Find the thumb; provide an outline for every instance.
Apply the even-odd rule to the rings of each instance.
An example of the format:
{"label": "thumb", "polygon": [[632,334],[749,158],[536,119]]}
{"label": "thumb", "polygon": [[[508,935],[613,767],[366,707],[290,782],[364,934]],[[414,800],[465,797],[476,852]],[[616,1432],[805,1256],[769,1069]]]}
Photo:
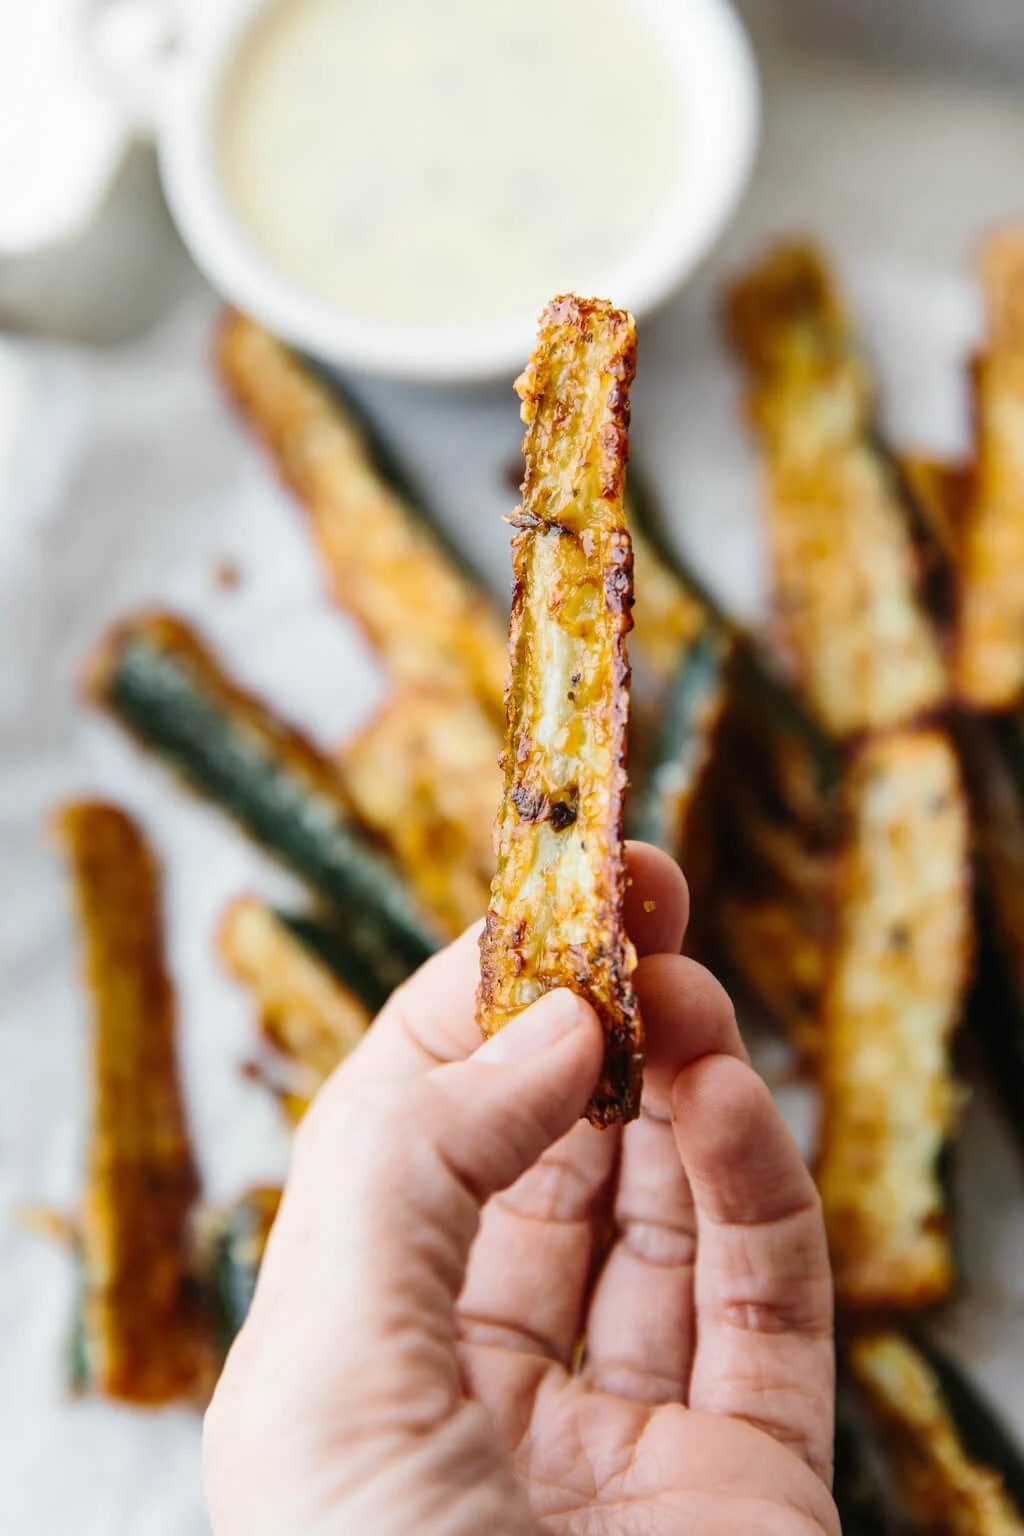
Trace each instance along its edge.
{"label": "thumb", "polygon": [[[392,1383],[402,1360],[417,1376],[425,1366],[438,1382],[438,1345],[451,1347],[447,1386],[459,1390],[454,1365],[455,1307],[482,1206],[492,1195],[515,1182],[581,1115],[600,1072],[604,1037],[591,1006],[564,989],[545,995],[462,1062],[442,1065],[417,1077],[347,1085],[344,1072],[327,1083],[299,1128],[288,1184],[266,1253],[246,1330],[261,1332],[260,1322],[275,1313],[275,1335],[288,1342],[280,1370],[319,1379],[338,1405],[336,1371],[369,1387],[376,1378],[373,1362],[383,1349],[389,1362],[385,1378]],[[428,1391],[415,1398],[427,1413],[442,1407]]]}

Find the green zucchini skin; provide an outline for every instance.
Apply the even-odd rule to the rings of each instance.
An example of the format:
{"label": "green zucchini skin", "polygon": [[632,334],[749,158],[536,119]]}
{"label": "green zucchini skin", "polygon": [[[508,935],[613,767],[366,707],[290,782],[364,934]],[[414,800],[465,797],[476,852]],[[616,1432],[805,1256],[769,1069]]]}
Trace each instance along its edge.
{"label": "green zucchini skin", "polygon": [[315,917],[274,908],[274,916],[302,946],[329,968],[339,980],[361,1000],[374,1015],[382,1008],[390,992],[382,983],[378,975],[346,941],[345,936],[333,927]]}
{"label": "green zucchini skin", "polygon": [[710,747],[709,739],[727,687],[728,662],[731,648],[727,631],[711,617],[704,629],[684,652],[663,701],[663,713],[638,798],[631,809],[631,836],[658,846],[674,857],[679,857],[683,843],[685,815]]}
{"label": "green zucchini skin", "polygon": [[210,1284],[212,1307],[222,1348],[225,1353],[242,1326],[250,1308],[267,1239],[280,1202],[281,1190],[270,1186],[258,1186],[249,1191],[224,1213],[220,1221],[214,1245]]}
{"label": "green zucchini skin", "polygon": [[734,685],[738,694],[761,714],[774,733],[794,739],[803,749],[818,796],[825,804],[834,799],[841,785],[846,756],[839,744],[829,737],[802,700],[777,673],[751,638],[744,635],[737,645],[733,663]]}
{"label": "green zucchini skin", "polygon": [[865,1441],[866,1433],[859,1424],[849,1385],[840,1372],[837,1384],[833,1492],[844,1536],[896,1536],[896,1528],[885,1499],[881,1472],[876,1459],[869,1454]]}
{"label": "green zucchini skin", "polygon": [[939,1382],[944,1401],[966,1451],[973,1460],[999,1474],[1012,1503],[1024,1520],[1024,1449],[1015,1441],[1006,1424],[981,1394],[961,1368],[944,1352],[919,1336],[915,1336],[913,1342],[923,1355]]}
{"label": "green zucchini skin", "polygon": [[283,861],[338,910],[348,944],[389,991],[439,947],[437,937],[416,908],[403,879],[386,854],[355,823],[330,763],[253,699],[231,685],[187,627],[158,615],[122,629],[108,646],[99,674],[93,676],[92,691],[134,736],[161,756],[191,787],[226,811],[261,845]]}
{"label": "green zucchini skin", "polygon": [[976,909],[977,958],[974,985],[969,1003],[969,1018],[984,1046],[990,1078],[1012,1128],[1024,1152],[1024,900],[1018,909],[1005,893],[1024,889],[1024,724],[1016,717],[972,718],[958,721],[957,736],[973,809],[977,850]]}

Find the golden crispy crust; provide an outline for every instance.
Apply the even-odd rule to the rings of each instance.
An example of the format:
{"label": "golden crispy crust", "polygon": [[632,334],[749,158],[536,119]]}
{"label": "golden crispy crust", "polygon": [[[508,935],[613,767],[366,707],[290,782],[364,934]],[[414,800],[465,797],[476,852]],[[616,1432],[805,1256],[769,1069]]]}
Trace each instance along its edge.
{"label": "golden crispy crust", "polygon": [[84,946],[84,969],[93,1012],[92,1065],[93,1116],[80,1225],[82,1338],[89,1389],[127,1401],[156,1404],[194,1393],[204,1384],[209,1362],[204,1331],[189,1280],[187,1250],[189,1214],[198,1190],[178,1075],[173,997],[163,957],[157,868],[137,826],[114,805],[82,800],[64,805],[55,818],[55,828],[70,867]]}
{"label": "golden crispy crust", "polygon": [[846,1309],[918,1308],[947,1294],[953,1277],[941,1156],[954,1131],[959,1098],[950,1057],[951,1038],[961,1019],[972,955],[968,817],[957,757],[947,736],[937,731],[906,731],[869,742],[855,755],[844,788],[848,828],[840,895],[838,939],[826,997],[819,1060],[824,1109],[818,1175],[832,1254],[837,1298]]}
{"label": "golden crispy crust", "polygon": [[622,838],[629,672],[625,646],[632,598],[632,553],[621,502],[628,447],[628,393],[635,369],[635,331],[631,317],[606,303],[569,296],[554,300],[541,317],[538,347],[517,386],[522,402],[526,472],[513,542],[514,579],[503,796],[496,825],[497,868],[481,947],[480,1024],[486,1035],[494,1032],[543,992],[566,985],[593,1004],[607,1036],[605,1069],[587,1113],[595,1125],[627,1120],[638,1113],[642,1066],[642,1028],[631,978],[637,957],[622,927],[626,876]]}
{"label": "golden crispy crust", "polygon": [[882,1432],[885,1459],[895,1479],[900,1500],[915,1529],[931,1536],[1024,1536],[1024,1522],[1014,1508],[997,1473],[970,1458],[946,1406],[939,1381],[925,1358],[902,1336],[892,1333],[871,1335],[854,1341],[847,1354],[848,1365],[870,1414]]}
{"label": "golden crispy crust", "polygon": [[218,936],[218,951],[228,970],[253,993],[259,1012],[260,1029],[263,1040],[286,1059],[293,1071],[293,1096],[307,1102],[344,1057],[356,1047],[372,1021],[369,1006],[306,946],[298,940],[272,910],[255,897],[241,897],[231,904],[223,917]]}
{"label": "golden crispy crust", "polygon": [[399,689],[360,734],[345,744],[338,758],[342,779],[361,820],[388,843],[422,903],[453,938],[486,911],[493,865],[493,812],[501,792],[500,752],[501,737],[491,720],[473,698],[437,689]]}
{"label": "golden crispy crust", "polygon": [[966,705],[983,711],[1009,707],[1024,690],[1024,397],[1024,230],[1017,228],[993,238],[983,255],[982,272],[987,291],[990,326],[989,349],[975,360],[972,371],[975,429],[975,460],[963,518],[959,568],[961,595],[954,673],[957,695]]}
{"label": "golden crispy crust", "polygon": [[502,717],[507,658],[501,622],[493,605],[472,580],[458,571],[410,505],[376,470],[359,429],[335,394],[317,380],[293,353],[254,322],[234,311],[223,319],[217,348],[221,374],[250,424],[265,441],[282,476],[304,504],[337,601],[358,620],[390,669],[403,681],[469,688],[498,723]]}
{"label": "golden crispy crust", "polygon": [[767,485],[768,532],[776,583],[774,629],[782,659],[828,730],[838,737],[904,723],[936,707],[946,694],[945,669],[922,602],[923,573],[892,472],[872,440],[872,389],[853,343],[844,307],[820,254],[811,247],[785,246],[774,251],[730,289],[725,306],[726,330],[749,375],[748,404],[763,446]]}

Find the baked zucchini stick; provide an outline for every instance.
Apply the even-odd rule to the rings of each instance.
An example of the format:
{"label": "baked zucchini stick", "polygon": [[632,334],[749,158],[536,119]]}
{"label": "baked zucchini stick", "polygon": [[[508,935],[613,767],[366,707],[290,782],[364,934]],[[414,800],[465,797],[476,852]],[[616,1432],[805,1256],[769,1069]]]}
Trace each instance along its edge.
{"label": "baked zucchini stick", "polygon": [[481,948],[480,1024],[489,1036],[544,992],[566,985],[588,1000],[599,1015],[607,1038],[604,1072],[586,1113],[597,1126],[633,1118],[638,1113],[642,1070],[642,1028],[632,977],[637,958],[622,926],[626,875],[622,831],[629,696],[625,638],[631,624],[632,554],[621,501],[628,448],[628,392],[636,368],[633,318],[605,302],[568,295],[554,300],[541,317],[538,345],[517,386],[526,425],[523,501],[513,518],[514,575],[503,795],[494,832],[498,861]]}
{"label": "baked zucchini stick", "polygon": [[333,1070],[358,1044],[388,995],[375,976],[342,938],[317,920],[276,910],[250,895],[235,900],[224,915],[218,937],[218,951],[227,970],[250,991],[257,1005],[261,1041],[286,1062],[290,1075],[286,1102],[297,1111],[305,1106]]}
{"label": "baked zucchini stick", "polygon": [[627,511],[627,523],[633,547],[636,600],[633,613],[634,625],[630,641],[631,654],[642,663],[653,681],[662,686],[669,686],[678,672],[681,656],[701,640],[714,618],[702,596],[684,582],[665,560],[645,530],[634,502],[630,502]]}
{"label": "baked zucchini stick", "polygon": [[907,731],[867,743],[852,762],[845,791],[848,831],[840,882],[837,945],[825,997],[819,1061],[824,1106],[818,1173],[839,1304],[848,1309],[915,1308],[946,1295],[953,1277],[942,1163],[957,1120],[958,1090],[951,1060],[951,1039],[962,1018],[972,956],[968,817],[956,753],[939,731]]}
{"label": "baked zucchini stick", "polygon": [[870,1439],[858,1413],[854,1390],[840,1360],[837,1375],[833,1486],[833,1493],[843,1536],[907,1536],[906,1532],[897,1533],[879,1458],[871,1454]]}
{"label": "baked zucchini stick", "polygon": [[662,696],[662,715],[631,820],[631,835],[660,847],[676,858],[681,858],[691,810],[712,756],[716,730],[727,702],[729,661],[733,643],[726,628],[709,617],[699,632],[689,640],[677,639],[675,673],[668,680]]}
{"label": "baked zucchini stick", "polygon": [[873,390],[853,341],[845,308],[821,256],[810,246],[780,246],[735,284],[727,297],[725,316],[729,338],[748,375],[748,409],[761,442],[766,476],[767,528],[775,579],[774,632],[784,664],[827,730],[837,738],[907,723],[940,704],[946,691],[945,668],[926,611],[924,570],[911,519],[886,455],[879,451],[873,433]]}
{"label": "baked zucchini stick", "polygon": [[368,440],[344,402],[293,353],[252,320],[230,311],[222,321],[218,349],[220,372],[250,424],[265,441],[280,473],[304,505],[337,602],[356,618],[390,670],[400,680],[415,684],[443,684],[472,692],[500,725],[507,663],[503,627],[495,604],[473,578],[459,569],[417,510],[375,463]]}
{"label": "baked zucchini stick", "polygon": [[389,846],[422,904],[452,938],[485,913],[493,867],[493,817],[501,791],[500,732],[472,696],[435,689],[404,688],[393,694],[374,719],[353,739],[345,743],[338,757],[340,775],[361,821]]}
{"label": "baked zucchini stick", "polygon": [[881,1449],[911,1528],[923,1536],[1024,1536],[1024,1510],[1020,1502],[1024,1465],[1003,1428],[956,1369],[930,1350],[924,1351],[897,1333],[884,1333],[856,1339],[848,1350],[848,1365],[869,1414],[878,1429]]}
{"label": "baked zucchini stick", "polygon": [[211,1285],[219,1328],[221,1347],[225,1352],[244,1323],[251,1304],[266,1244],[277,1213],[282,1192],[277,1186],[253,1186],[232,1205],[216,1216],[212,1236]]}
{"label": "baked zucchini stick", "polygon": [[158,1404],[199,1391],[209,1359],[188,1261],[189,1218],[199,1188],[187,1128],[176,1059],[174,1002],[162,950],[160,898],[156,865],[138,827],[114,805],[82,800],[65,805],[55,817],[55,830],[69,864],[84,948],[84,969],[92,1010],[91,1074],[93,1103],[85,1192],[79,1221],[80,1297],[75,1368],[80,1388],[130,1402]]}
{"label": "baked zucchini stick", "polygon": [[1008,1122],[1024,1148],[1024,723],[1017,714],[989,717],[963,717],[958,723],[959,742],[971,792],[977,873],[979,954],[975,990],[970,1009],[972,1023],[985,1044],[993,1085],[1004,1105]]}
{"label": "baked zucchini stick", "polygon": [[436,948],[437,938],[410,895],[403,878],[377,840],[360,826],[333,762],[252,695],[235,686],[191,629],[168,614],[148,613],[124,622],[104,640],[93,659],[86,682],[89,696],[181,775],[191,787],[229,813],[256,841],[287,864],[316,891],[330,900],[344,918],[346,939],[389,990]]}
{"label": "baked zucchini stick", "polygon": [[987,350],[975,360],[972,372],[975,425],[975,462],[963,520],[960,560],[961,597],[954,674],[956,690],[962,703],[979,710],[1007,709],[1024,691],[1024,227],[1017,226],[992,237],[982,251],[981,274],[987,304],[989,336]]}

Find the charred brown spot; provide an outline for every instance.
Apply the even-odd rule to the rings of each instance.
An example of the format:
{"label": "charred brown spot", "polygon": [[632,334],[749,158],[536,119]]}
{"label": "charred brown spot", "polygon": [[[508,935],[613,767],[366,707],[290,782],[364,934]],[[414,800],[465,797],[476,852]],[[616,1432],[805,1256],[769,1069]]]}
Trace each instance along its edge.
{"label": "charred brown spot", "polygon": [[551,825],[555,831],[561,831],[573,824],[576,820],[578,813],[578,788],[574,786],[568,791],[565,799],[556,801],[551,805],[550,816]]}
{"label": "charred brown spot", "polygon": [[543,792],[518,783],[511,789],[510,798],[515,807],[521,821],[533,823],[542,820],[547,806],[547,797]]}

